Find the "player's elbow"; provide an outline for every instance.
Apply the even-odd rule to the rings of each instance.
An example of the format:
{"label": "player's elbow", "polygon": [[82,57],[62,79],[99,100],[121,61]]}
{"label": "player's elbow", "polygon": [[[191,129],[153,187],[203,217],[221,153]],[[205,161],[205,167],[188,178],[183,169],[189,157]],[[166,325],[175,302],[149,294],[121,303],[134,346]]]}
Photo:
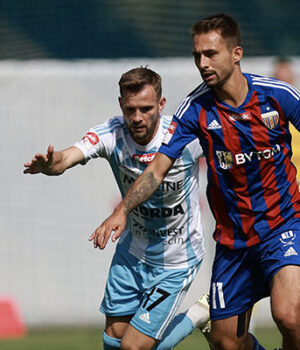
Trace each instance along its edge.
{"label": "player's elbow", "polygon": [[157,180],[157,181],[161,183],[176,160],[164,154],[158,152],[155,157],[153,161],[148,165],[147,170],[152,172]]}

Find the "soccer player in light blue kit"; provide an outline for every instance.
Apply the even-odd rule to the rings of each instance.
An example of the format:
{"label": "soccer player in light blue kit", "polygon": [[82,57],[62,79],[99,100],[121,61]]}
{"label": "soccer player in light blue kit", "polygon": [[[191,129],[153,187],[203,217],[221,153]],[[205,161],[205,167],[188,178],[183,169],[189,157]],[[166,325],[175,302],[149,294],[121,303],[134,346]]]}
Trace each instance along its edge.
{"label": "soccer player in light blue kit", "polygon": [[267,295],[271,296],[272,315],[283,337],[283,350],[300,350],[300,195],[296,180],[296,169],[291,160],[291,138],[289,127],[290,122],[300,131],[300,92],[289,84],[270,78],[242,73],[240,63],[243,53],[238,23],[228,15],[218,14],[201,20],[193,26],[193,53],[195,61],[204,82],[190,93],[176,111],[170,128],[156,157],[134,184],[112,215],[94,232],[95,244],[102,246],[114,230],[113,240],[119,237],[126,222],[126,215],[150,196],[160,184],[175,160],[180,157],[185,146],[196,139],[200,140],[208,166],[208,179],[207,196],[216,221],[214,238],[217,242],[210,291],[210,309],[212,324],[212,341],[215,350],[258,350],[263,348],[248,331],[253,304]]}
{"label": "soccer player in light blue kit", "polygon": [[[189,288],[201,264],[204,252],[198,188],[198,161],[202,151],[198,140],[194,140],[186,146],[182,154],[174,164],[160,187],[147,202],[137,208],[130,214],[128,222],[119,241],[113,258],[101,307],[101,311],[106,315],[106,327],[103,340],[105,350],[121,349],[171,349],[197,327],[209,337],[209,315],[206,295],[202,298],[185,313],[180,314],[175,317],[176,311]],[[50,144],[47,154],[37,154],[30,162],[26,163],[24,173],[43,173],[47,175],[60,175],[67,169],[79,164],[85,164],[91,159],[100,157],[107,159],[112,169],[123,198],[130,186],[154,158],[168,129],[172,128],[171,117],[161,115],[166,101],[161,94],[161,79],[158,74],[147,68],[136,68],[122,75],[119,83],[120,89],[119,103],[123,114],[91,129],[83,136],[82,140],[71,147],[59,152],[54,152],[54,147]],[[94,239],[93,233],[89,240]]]}

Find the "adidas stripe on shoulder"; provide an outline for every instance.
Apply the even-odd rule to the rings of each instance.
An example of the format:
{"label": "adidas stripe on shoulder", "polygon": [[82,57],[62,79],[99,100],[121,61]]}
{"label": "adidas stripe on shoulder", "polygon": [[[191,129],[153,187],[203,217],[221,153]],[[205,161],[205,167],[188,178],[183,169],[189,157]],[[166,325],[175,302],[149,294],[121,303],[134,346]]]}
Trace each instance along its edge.
{"label": "adidas stripe on shoulder", "polygon": [[293,86],[285,82],[278,80],[274,78],[259,76],[255,75],[251,75],[253,85],[260,86],[270,87],[287,91],[288,92],[297,100],[299,101],[300,99],[300,91]]}
{"label": "adidas stripe on shoulder", "polygon": [[204,83],[202,83],[199,87],[194,90],[191,94],[187,96],[179,106],[176,111],[175,114],[179,119],[181,118],[190,106],[193,101],[193,100],[209,91],[211,89]]}

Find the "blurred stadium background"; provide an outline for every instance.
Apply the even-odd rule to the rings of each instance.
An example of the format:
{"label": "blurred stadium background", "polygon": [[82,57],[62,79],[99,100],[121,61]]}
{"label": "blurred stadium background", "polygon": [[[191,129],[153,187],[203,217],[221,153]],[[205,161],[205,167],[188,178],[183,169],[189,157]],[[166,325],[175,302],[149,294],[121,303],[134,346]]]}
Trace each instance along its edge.
{"label": "blurred stadium background", "polygon": [[[0,298],[12,297],[20,307],[23,319],[28,327],[70,325],[103,325],[104,318],[98,311],[114,246],[110,244],[104,251],[94,250],[88,240],[89,235],[111,211],[119,196],[111,171],[103,159],[68,171],[61,177],[31,176],[22,174],[24,162],[29,161],[35,152],[44,152],[50,142],[59,150],[80,139],[87,129],[120,112],[117,104],[119,76],[125,71],[137,66],[146,65],[160,73],[163,79],[163,88],[167,101],[166,113],[173,113],[179,102],[201,81],[191,56],[190,28],[192,23],[204,16],[223,11],[234,16],[241,24],[245,53],[242,65],[244,71],[261,74],[272,75],[276,57],[283,55],[290,57],[296,76],[296,84],[300,86],[300,24],[298,17],[300,1],[281,2],[272,0],[244,2],[233,0],[192,1],[166,0],[139,1],[135,0],[41,0],[37,1],[19,0],[0,0],[0,125],[2,150],[0,155],[1,169]],[[195,302],[200,294],[207,290],[214,245],[210,236],[214,225],[205,201],[205,173],[201,170],[203,217],[207,247],[207,254],[202,268],[181,309]],[[267,299],[256,308],[253,326],[272,325]]]}
{"label": "blurred stadium background", "polygon": [[236,0],[216,0],[206,1],[184,0],[154,0],[150,1],[142,0],[58,0],[41,0],[37,1],[15,0],[0,0],[0,58],[5,59],[93,59],[135,57],[187,57],[191,51],[189,31],[192,23],[204,16],[219,12],[226,12],[235,17],[240,23],[246,45],[246,55],[255,56],[286,54],[293,55],[300,55],[300,48],[298,42],[300,31],[298,16],[300,5],[296,0],[283,1],[273,0],[255,0],[244,2]]}

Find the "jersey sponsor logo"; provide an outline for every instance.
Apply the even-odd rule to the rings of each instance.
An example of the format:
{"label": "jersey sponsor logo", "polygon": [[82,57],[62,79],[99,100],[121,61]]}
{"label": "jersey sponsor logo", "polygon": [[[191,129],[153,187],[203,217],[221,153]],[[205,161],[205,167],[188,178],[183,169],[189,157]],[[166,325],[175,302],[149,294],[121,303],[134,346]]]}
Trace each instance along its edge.
{"label": "jersey sponsor logo", "polygon": [[88,132],[83,136],[82,140],[84,145],[89,149],[96,145],[99,141],[99,138],[97,134],[93,132]]}
{"label": "jersey sponsor logo", "polygon": [[248,112],[246,112],[242,114],[233,114],[228,117],[232,120],[239,121],[251,120],[252,118],[250,113]]}
{"label": "jersey sponsor logo", "polygon": [[264,123],[269,129],[273,129],[274,128],[278,125],[279,119],[279,113],[276,111],[270,111],[272,112],[263,113],[261,116]]}
{"label": "jersey sponsor logo", "polygon": [[236,164],[241,165],[239,164],[243,164],[247,162],[251,162],[254,159],[260,160],[264,159],[266,160],[270,159],[273,155],[279,153],[280,151],[280,145],[278,144],[277,143],[274,147],[260,151],[252,151],[248,153],[245,152],[245,153],[236,154],[235,156]]}
{"label": "jersey sponsor logo", "polygon": [[133,159],[143,163],[150,163],[154,158],[156,154],[156,151],[155,153],[145,154],[133,154],[132,157]]}
{"label": "jersey sponsor logo", "polygon": [[208,130],[218,129],[222,129],[222,126],[215,120],[213,120],[207,127]]}
{"label": "jersey sponsor logo", "polygon": [[166,133],[162,142],[163,143],[167,145],[171,139],[177,127],[177,123],[173,121],[172,121],[169,126],[167,133]]}
{"label": "jersey sponsor logo", "polygon": [[172,245],[176,244],[179,245],[183,245],[184,243],[184,238],[182,237],[184,233],[184,227],[182,227],[174,229],[149,229],[140,223],[134,218],[133,218],[132,223],[133,221],[132,228],[132,232],[135,236],[149,240],[149,242],[155,242],[155,243],[163,240],[163,244],[166,245]]}
{"label": "jersey sponsor logo", "polygon": [[216,151],[216,156],[217,156],[220,167],[225,170],[230,169],[233,165],[233,155],[231,152],[227,151]]}
{"label": "jersey sponsor logo", "polygon": [[134,218],[133,219],[133,227],[136,228],[144,233],[148,233],[150,235],[148,236],[159,237],[166,237],[168,236],[173,237],[184,234],[183,233],[184,226],[183,228],[183,226],[179,228],[173,229],[148,229],[139,222]]}
{"label": "jersey sponsor logo", "polygon": [[139,317],[141,320],[148,324],[151,324],[150,317],[148,312],[141,314]]}
{"label": "jersey sponsor logo", "polygon": [[287,257],[295,255],[297,256],[298,254],[294,248],[292,247],[291,247],[285,252],[284,257]]}
{"label": "jersey sponsor logo", "polygon": [[255,159],[258,160],[264,160],[262,159],[268,160],[274,155],[280,152],[280,145],[276,144],[274,147],[260,151],[256,151],[246,152],[240,153],[233,155],[233,153],[229,151],[216,151],[216,155],[220,166],[221,168],[226,170],[231,168],[234,164],[239,165],[244,164],[248,162],[250,162]]}
{"label": "jersey sponsor logo", "polygon": [[280,238],[280,242],[283,244],[284,248],[285,246],[294,245],[294,243],[293,241],[295,240],[296,236],[292,230],[290,230],[281,234],[279,240]]}
{"label": "jersey sponsor logo", "polygon": [[175,191],[179,191],[183,190],[184,186],[184,180],[178,180],[180,181],[173,182],[167,181],[163,181],[161,185],[159,186],[159,190],[163,191],[164,192]]}
{"label": "jersey sponsor logo", "polygon": [[157,218],[163,217],[167,217],[176,216],[180,214],[183,215],[184,211],[181,204],[179,204],[172,208],[168,207],[156,208],[148,208],[145,206],[139,206],[135,209],[133,211],[136,215],[140,215],[144,218],[150,217],[148,218],[159,217]]}
{"label": "jersey sponsor logo", "polygon": [[[167,181],[163,181],[161,185],[159,186],[159,190],[164,192],[177,191],[181,191],[184,187],[184,180],[178,180],[180,181],[173,182]],[[132,184],[135,180],[136,179],[125,174],[123,178],[123,183],[126,184]]]}

